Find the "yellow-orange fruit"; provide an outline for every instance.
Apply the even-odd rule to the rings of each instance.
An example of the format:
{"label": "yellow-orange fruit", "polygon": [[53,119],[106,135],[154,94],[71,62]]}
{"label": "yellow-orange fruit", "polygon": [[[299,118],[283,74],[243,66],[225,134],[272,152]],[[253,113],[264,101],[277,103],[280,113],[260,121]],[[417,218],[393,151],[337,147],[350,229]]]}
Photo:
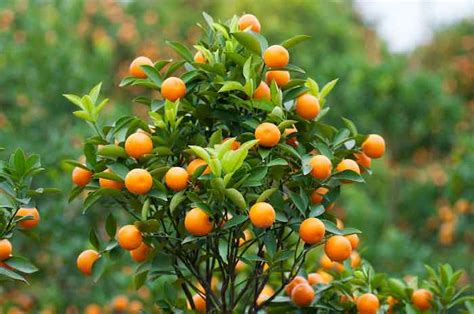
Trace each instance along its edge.
{"label": "yellow-orange fruit", "polygon": [[[123,183],[121,182],[103,178],[99,178],[99,186],[102,188],[106,188],[120,190],[123,188]],[[108,169],[103,172],[110,173],[112,172],[110,171],[112,170]]]}
{"label": "yellow-orange fruit", "polygon": [[344,236],[350,241],[352,249],[355,250],[359,245],[360,240],[357,234],[352,234],[350,235]]}
{"label": "yellow-orange fruit", "polygon": [[375,295],[370,293],[367,293],[362,295],[357,298],[356,303],[357,309],[360,314],[376,314],[380,305],[378,299]]}
{"label": "yellow-orange fruit", "polygon": [[255,90],[252,97],[254,99],[260,99],[271,100],[271,92],[269,86],[263,81],[261,81],[259,85]]}
{"label": "yellow-orange fruit", "polygon": [[[199,294],[195,294],[192,298],[193,300],[195,312],[196,311],[200,313],[205,313],[206,311],[206,299],[202,296]],[[192,308],[190,304],[188,302],[188,309],[191,310]]]}
{"label": "yellow-orange fruit", "polygon": [[309,273],[308,276],[308,283],[311,285],[322,284],[326,283],[323,277],[318,273]]}
{"label": "yellow-orange fruit", "polygon": [[128,250],[134,250],[138,248],[139,248],[143,241],[141,233],[139,229],[133,225],[126,225],[122,227],[118,230],[117,236],[117,240],[120,246],[125,249]]}
{"label": "yellow-orange fruit", "polygon": [[32,216],[32,219],[25,220],[19,221],[18,226],[22,229],[28,230],[33,228],[38,224],[40,220],[40,216],[38,210],[35,208],[20,208],[15,215],[19,217]]}
{"label": "yellow-orange fruit", "polygon": [[312,95],[308,94],[303,94],[296,99],[295,106],[295,110],[298,115],[302,118],[307,120],[311,120],[317,117],[320,111],[320,105],[318,99]]}
{"label": "yellow-orange fruit", "polygon": [[245,14],[240,17],[238,21],[239,29],[242,31],[247,29],[248,28],[257,33],[261,31],[261,26],[259,21],[254,15],[250,14]]}
{"label": "yellow-orange fruit", "polygon": [[264,202],[258,202],[252,206],[249,212],[249,215],[251,222],[255,227],[264,229],[272,226],[275,220],[276,216],[274,208],[268,203]]}
{"label": "yellow-orange fruit", "polygon": [[100,256],[98,252],[94,250],[84,250],[78,257],[76,262],[77,266],[77,267],[83,274],[87,275],[91,275],[92,273],[92,268],[97,259],[99,259]]}
{"label": "yellow-orange fruit", "polygon": [[314,204],[320,204],[323,200],[323,196],[329,191],[327,188],[323,187],[319,187],[311,193],[311,202]]}
{"label": "yellow-orange fruit", "polygon": [[171,189],[175,191],[179,191],[184,189],[186,188],[188,184],[189,176],[188,172],[183,168],[179,167],[171,167],[167,172],[165,176],[165,182],[167,186]]}
{"label": "yellow-orange fruit", "polygon": [[197,51],[195,55],[194,56],[194,61],[197,63],[205,63],[206,61],[204,54],[200,51]]}
{"label": "yellow-orange fruit", "polygon": [[316,155],[311,158],[309,164],[310,162],[311,170],[311,175],[315,178],[320,180],[324,180],[328,178],[331,174],[332,169],[332,165],[330,159],[327,157],[323,155]]}
{"label": "yellow-orange fruit", "polygon": [[290,74],[288,71],[280,70],[273,70],[271,71],[267,71],[266,74],[266,81],[269,85],[273,80],[278,85],[276,86],[282,87],[286,85],[289,82],[290,78]]}
{"label": "yellow-orange fruit", "polygon": [[101,307],[99,305],[95,304],[90,304],[86,306],[84,310],[84,314],[101,314],[103,313]]}
{"label": "yellow-orange fruit", "polygon": [[169,77],[162,82],[161,89],[161,95],[166,99],[170,101],[176,101],[176,100],[184,97],[186,93],[186,86],[184,82],[184,81],[179,78],[175,77]]}
{"label": "yellow-orange fruit", "polygon": [[272,147],[278,144],[280,140],[281,136],[281,134],[278,128],[275,124],[266,122],[264,122],[257,127],[255,131],[255,138],[259,140],[259,145],[266,147]]}
{"label": "yellow-orange fruit", "polygon": [[294,304],[299,307],[306,307],[310,305],[313,301],[315,296],[313,288],[307,283],[301,283],[294,287],[291,294],[291,298]]}
{"label": "yellow-orange fruit", "polygon": [[147,170],[143,169],[138,169],[138,168],[130,171],[125,178],[125,186],[129,192],[135,194],[140,195],[148,193],[151,189],[153,185],[153,179],[151,175]]}
{"label": "yellow-orange fruit", "polygon": [[385,151],[385,142],[383,138],[379,135],[375,134],[370,134],[367,138],[362,144],[362,149],[363,151],[368,157],[373,158],[378,158],[382,157]]}
{"label": "yellow-orange fruit", "polygon": [[358,153],[354,153],[354,156],[358,165],[364,167],[360,169],[363,171],[364,168],[369,169],[371,168],[371,158],[370,158],[362,152]]}
{"label": "yellow-orange fruit", "polygon": [[1,241],[0,239],[0,261],[3,261],[9,258],[12,254],[13,247],[10,241],[6,239],[2,239]]}
{"label": "yellow-orange fruit", "polygon": [[[343,159],[336,167],[336,171],[339,172],[346,171],[344,170],[348,170],[358,173],[356,174],[360,174],[360,169],[358,165],[354,160],[348,159]],[[347,184],[352,182],[347,180],[343,180],[340,182]]]}
{"label": "yellow-orange fruit", "polygon": [[80,167],[76,167],[73,169],[72,176],[72,181],[75,185],[80,186],[82,187],[87,185],[90,181],[92,177],[92,172],[88,170],[84,169]]}
{"label": "yellow-orange fruit", "polygon": [[127,310],[128,308],[129,302],[128,298],[124,295],[119,295],[115,297],[112,302],[112,307],[114,311],[123,312]]}
{"label": "yellow-orange fruit", "polygon": [[294,126],[291,128],[286,128],[284,133],[287,138],[286,141],[287,144],[293,146],[293,147],[297,147],[298,145],[297,137],[296,136],[290,137],[288,137],[292,134],[297,132],[296,126],[295,128]]}
{"label": "yellow-orange fruit", "polygon": [[343,236],[339,235],[334,235],[327,240],[325,246],[325,252],[328,257],[333,261],[341,262],[345,260],[350,257],[352,250],[351,244],[349,240]]}
{"label": "yellow-orange fruit", "polygon": [[269,67],[285,67],[289,62],[289,55],[288,50],[284,47],[280,45],[272,45],[266,49],[263,55],[263,57],[265,64]]}
{"label": "yellow-orange fruit", "polygon": [[146,134],[142,132],[137,132],[132,134],[126,139],[125,144],[125,150],[128,155],[134,158],[138,159],[147,154],[151,153],[153,149],[153,143],[150,137]]}
{"label": "yellow-orange fruit", "polygon": [[[231,145],[231,149],[234,150],[236,150],[240,148],[241,143],[239,141],[235,140],[234,141]],[[223,141],[223,143],[229,139],[230,138],[225,138]]]}
{"label": "yellow-orange fruit", "polygon": [[187,231],[191,234],[195,236],[204,236],[210,233],[213,229],[213,224],[208,214],[203,210],[199,208],[194,208],[186,213],[184,224]]}
{"label": "yellow-orange fruit", "polygon": [[295,276],[285,287],[285,293],[290,296],[291,296],[294,287],[302,283],[307,283],[307,281],[304,277],[300,276]]}
{"label": "yellow-orange fruit", "polygon": [[142,242],[140,246],[136,249],[130,251],[130,254],[132,258],[135,262],[142,262],[146,260],[151,250],[151,246],[150,248],[146,243]]}
{"label": "yellow-orange fruit", "polygon": [[307,244],[315,244],[319,242],[324,238],[325,232],[325,227],[323,223],[319,219],[315,218],[306,218],[300,226],[299,231],[300,238]]}
{"label": "yellow-orange fruit", "polygon": [[356,268],[360,266],[361,260],[361,258],[358,252],[356,251],[352,251],[350,258],[351,258],[351,266],[352,268]]}
{"label": "yellow-orange fruit", "polygon": [[152,66],[154,65],[152,61],[148,58],[143,56],[140,56],[135,59],[134,59],[130,65],[129,70],[130,75],[139,78],[146,78],[147,76],[141,66],[144,65]]}
{"label": "yellow-orange fruit", "polygon": [[431,302],[433,298],[433,294],[428,290],[424,289],[418,289],[413,292],[411,299],[413,304],[418,310],[423,311],[430,309],[432,306]]}
{"label": "yellow-orange fruit", "polygon": [[[197,169],[202,166],[207,166],[207,164],[204,160],[200,159],[194,159],[189,163],[187,167],[187,171],[190,176],[192,176],[196,170]],[[209,174],[211,171],[209,167],[206,167],[202,173],[203,174]]]}

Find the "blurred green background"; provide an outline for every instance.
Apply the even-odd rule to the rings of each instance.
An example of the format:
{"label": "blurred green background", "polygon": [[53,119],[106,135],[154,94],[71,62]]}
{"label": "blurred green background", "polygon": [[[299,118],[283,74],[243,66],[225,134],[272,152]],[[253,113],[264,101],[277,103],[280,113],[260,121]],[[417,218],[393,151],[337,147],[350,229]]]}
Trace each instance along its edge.
{"label": "blurred green background", "polygon": [[60,187],[64,193],[40,201],[41,225],[32,237],[18,236],[14,240],[17,251],[31,258],[41,270],[30,277],[31,285],[8,284],[0,286],[0,303],[6,314],[11,303],[33,313],[78,313],[89,303],[110,304],[115,296],[122,295],[145,304],[153,299],[153,287],[133,291],[130,273],[134,266],[127,255],[109,270],[99,283],[95,284],[76,270],[74,261],[79,251],[87,247],[89,225],[102,223],[111,207],[97,208],[86,215],[81,215],[80,202],[67,203],[67,193],[71,187],[70,168],[61,161],[79,158],[81,141],[88,131],[83,124],[72,117],[73,106],[62,97],[63,93],[84,93],[100,80],[104,83],[105,93],[112,100],[105,115],[111,120],[127,113],[142,115],[147,107],[132,103],[133,97],[141,92],[138,88],[118,89],[118,81],[127,74],[129,62],[139,55],[146,55],[152,59],[177,57],[165,44],[166,39],[185,41],[190,47],[201,35],[195,22],[202,22],[201,12],[206,11],[216,18],[225,19],[244,12],[255,13],[262,25],[262,30],[275,44],[296,34],[308,34],[313,38],[292,52],[291,58],[322,85],[339,76],[339,82],[328,100],[333,107],[327,118],[333,123],[340,124],[339,116],[351,118],[363,132],[381,133],[389,146],[386,158],[372,162],[375,172],[366,185],[353,185],[345,189],[336,211],[346,224],[363,230],[361,254],[379,271],[401,276],[423,274],[425,263],[449,262],[455,267],[467,270],[462,283],[472,282],[474,274],[474,33],[474,20],[465,20],[437,30],[432,41],[408,54],[392,54],[373,28],[365,23],[350,1],[289,1],[281,0],[228,2],[179,0],[161,1],[63,0],[0,0],[0,143],[8,152],[19,146],[30,152],[40,153],[48,171],[37,184]]}

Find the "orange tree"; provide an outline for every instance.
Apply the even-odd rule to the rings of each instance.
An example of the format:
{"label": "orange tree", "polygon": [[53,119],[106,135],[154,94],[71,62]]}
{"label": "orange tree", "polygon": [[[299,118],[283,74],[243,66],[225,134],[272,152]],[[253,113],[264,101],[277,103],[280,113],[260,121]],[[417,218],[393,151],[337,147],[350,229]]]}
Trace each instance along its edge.
{"label": "orange tree", "polygon": [[[357,310],[362,313],[375,313],[382,303],[385,309],[404,306],[413,302],[414,306],[446,308],[466,301],[453,293],[460,273],[441,267],[441,287],[414,293],[415,282],[409,286],[400,281],[386,279],[383,274],[376,274],[367,263],[359,270],[352,270],[360,265],[360,257],[355,250],[358,244],[357,229],[340,227],[331,209],[343,185],[364,181],[362,173],[370,174],[371,158],[381,158],[386,144],[381,136],[359,134],[353,122],[345,118],[340,129],[321,121],[330,108],[325,99],[337,81],[333,80],[320,89],[315,81],[304,76],[304,70],[290,62],[292,47],[309,38],[301,34],[278,45],[269,45],[261,32],[261,26],[256,16],[246,15],[220,24],[205,13],[204,37],[195,45],[195,55],[179,42],[167,42],[183,59],[153,61],[141,56],[130,64],[130,76],[123,79],[121,86],[141,86],[152,91],[133,100],[149,106],[149,121],[128,115],[107,126],[100,119],[100,112],[108,102],[99,98],[100,84],[82,97],[69,94],[64,96],[80,108],[73,114],[89,123],[94,133],[84,144],[85,163],[69,161],[75,168],[71,177],[76,186],[71,193],[71,199],[86,191],[82,210],[86,211],[100,201],[113,201],[127,218],[117,212],[110,213],[100,237],[93,228],[90,234],[91,249],[83,251],[76,260],[79,270],[97,280],[111,262],[125,249],[138,264],[134,280],[136,287],[152,282],[158,292],[157,305],[166,310],[193,309],[199,312],[255,311],[268,306],[285,311],[295,307],[308,307],[325,311]],[[304,266],[308,252],[319,246],[324,246],[329,272],[305,274]],[[117,231],[118,219],[126,221]]]}
{"label": "orange tree", "polygon": [[32,178],[44,170],[41,166],[39,155],[34,155],[26,156],[21,149],[17,149],[6,161],[0,161],[0,199],[1,203],[0,208],[0,281],[9,281],[14,280],[27,282],[23,275],[36,272],[37,268],[29,261],[25,258],[18,255],[11,240],[15,231],[19,230],[29,235],[33,229],[37,226],[40,221],[40,215],[38,210],[35,206],[34,197],[50,192],[54,192],[56,189],[46,188],[32,188]]}

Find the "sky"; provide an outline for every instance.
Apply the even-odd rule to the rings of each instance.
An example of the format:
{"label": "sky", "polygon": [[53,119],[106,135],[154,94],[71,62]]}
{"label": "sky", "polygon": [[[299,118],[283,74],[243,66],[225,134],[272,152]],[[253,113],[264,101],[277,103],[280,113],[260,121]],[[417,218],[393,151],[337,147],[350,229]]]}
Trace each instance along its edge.
{"label": "sky", "polygon": [[474,0],[355,0],[356,6],[366,21],[376,27],[377,33],[387,41],[389,49],[393,52],[407,52],[419,45],[429,41],[433,32],[437,27],[452,23],[467,16],[474,17]]}

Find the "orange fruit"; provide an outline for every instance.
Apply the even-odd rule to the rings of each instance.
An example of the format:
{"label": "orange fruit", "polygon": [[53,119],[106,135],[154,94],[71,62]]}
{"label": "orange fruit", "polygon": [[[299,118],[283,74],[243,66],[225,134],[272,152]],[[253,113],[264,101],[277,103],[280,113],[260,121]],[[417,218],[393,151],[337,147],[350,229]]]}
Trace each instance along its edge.
{"label": "orange fruit", "polygon": [[324,249],[327,256],[333,261],[341,262],[345,260],[350,257],[352,250],[351,244],[349,240],[343,236],[339,235],[334,235],[327,240]]}
{"label": "orange fruit", "polygon": [[151,175],[147,170],[138,168],[130,171],[125,178],[125,185],[128,191],[133,194],[142,195],[148,193],[151,189],[153,185],[153,179]]}
{"label": "orange fruit", "polygon": [[291,294],[291,298],[294,304],[299,307],[306,307],[310,305],[313,301],[315,296],[313,288],[307,283],[301,283],[294,287]]}
{"label": "orange fruit", "polygon": [[117,240],[120,246],[125,249],[130,251],[139,248],[143,241],[141,233],[139,229],[133,225],[126,225],[122,227],[118,230],[117,236]]}
{"label": "orange fruit", "polygon": [[[106,188],[120,190],[123,188],[123,183],[121,182],[103,178],[99,178],[99,184],[101,188]],[[112,170],[108,169],[103,172],[111,173],[111,171]]]}
{"label": "orange fruit", "polygon": [[350,258],[351,258],[351,266],[352,268],[356,268],[360,266],[361,260],[361,258],[358,252],[356,251],[352,251]]}
{"label": "orange fruit", "polygon": [[137,314],[142,313],[143,307],[143,303],[137,300],[132,300],[134,301],[131,301],[128,307],[128,313],[131,314]]}
{"label": "orange fruit", "polygon": [[433,298],[433,294],[428,290],[424,289],[418,289],[414,291],[412,295],[411,300],[413,304],[418,310],[423,311],[430,309],[432,307],[431,302]]}
{"label": "orange fruit", "polygon": [[[234,141],[231,146],[232,151],[233,150],[236,150],[240,148],[241,143],[239,141],[235,140]],[[223,143],[227,140],[230,138],[225,138],[223,141]]]}
{"label": "orange fruit", "polygon": [[259,140],[259,145],[266,147],[272,147],[278,144],[280,140],[281,136],[281,134],[278,128],[275,124],[266,122],[264,122],[259,125],[255,130],[255,138]]}
{"label": "orange fruit", "polygon": [[[200,294],[196,294],[192,297],[194,305],[194,310],[197,312],[202,313],[206,312],[206,299],[202,296]],[[188,301],[188,309],[191,310],[192,308]]]}
{"label": "orange fruit", "polygon": [[312,120],[317,117],[320,111],[320,105],[318,100],[315,96],[308,94],[303,94],[296,99],[295,106],[295,110],[298,115],[302,118],[308,120]]}
{"label": "orange fruit", "polygon": [[288,71],[280,70],[274,70],[270,71],[266,71],[266,82],[270,85],[272,81],[276,81],[277,86],[282,87],[286,85],[289,82],[290,78],[290,74]]}
{"label": "orange fruit", "polygon": [[179,191],[184,189],[186,188],[188,184],[189,176],[188,172],[183,168],[179,167],[171,167],[167,172],[165,176],[165,182],[167,186],[171,189],[175,191]]}
{"label": "orange fruit", "polygon": [[374,294],[370,293],[367,293],[362,295],[357,298],[356,303],[357,309],[360,314],[376,314],[380,305],[378,299]]}
{"label": "orange fruit", "polygon": [[130,65],[129,70],[130,75],[139,78],[146,78],[147,76],[145,72],[143,70],[141,66],[144,65],[154,66],[153,62],[148,58],[143,56],[140,56],[135,59],[134,59]]}
{"label": "orange fruit", "polygon": [[360,174],[360,169],[358,165],[354,160],[348,159],[343,159],[336,167],[336,171],[339,172],[346,171],[344,170],[348,170],[358,173],[356,174]]}
{"label": "orange fruit", "polygon": [[357,249],[358,245],[359,247],[359,242],[360,240],[358,235],[356,234],[350,234],[352,235],[348,235],[344,236],[350,241],[351,246],[353,250]]}
{"label": "orange fruit", "polygon": [[132,258],[134,261],[139,263],[144,261],[147,259],[148,255],[152,249],[146,243],[142,242],[138,248],[130,251],[130,254]]}
{"label": "orange fruit", "polygon": [[249,217],[252,223],[255,227],[265,229],[271,227],[275,220],[276,215],[273,207],[269,203],[263,202],[259,202],[254,204],[251,208],[249,212]]}
{"label": "orange fruit", "polygon": [[291,128],[286,128],[284,133],[287,138],[286,141],[287,144],[293,146],[293,147],[297,147],[298,145],[297,137],[295,136],[289,138],[289,134],[290,135],[297,132],[296,126],[295,128],[294,126]]}
{"label": "orange fruit", "polygon": [[100,306],[96,304],[90,304],[86,306],[84,310],[84,314],[101,314],[102,312],[102,310]]}
{"label": "orange fruit", "polygon": [[269,67],[285,67],[289,62],[289,55],[288,50],[284,47],[280,45],[272,45],[265,50],[263,56],[264,63]]}
{"label": "orange fruit", "polygon": [[10,241],[6,239],[2,239],[1,241],[0,239],[0,261],[3,261],[11,257],[12,253],[12,245]]}
{"label": "orange fruit", "polygon": [[308,282],[310,285],[323,284],[325,283],[325,281],[323,277],[320,274],[316,273],[309,273],[308,276]]}
{"label": "orange fruit", "polygon": [[367,138],[362,144],[362,149],[363,151],[368,157],[373,158],[378,158],[382,157],[385,151],[385,143],[384,139],[380,135],[374,134],[370,134]]}
{"label": "orange fruit", "polygon": [[311,158],[309,164],[310,162],[311,170],[311,175],[315,178],[320,180],[324,180],[328,178],[331,174],[332,168],[332,164],[329,158],[323,155],[316,155]]}
{"label": "orange fruit", "polygon": [[325,284],[326,284],[330,283],[333,279],[333,277],[328,273],[322,270],[318,270],[318,272],[317,272],[323,279]]}
{"label": "orange fruit", "polygon": [[213,224],[208,214],[203,210],[199,208],[194,208],[186,213],[184,224],[187,231],[191,234],[195,236],[204,236],[210,233],[213,229]]}
{"label": "orange fruit", "polygon": [[200,51],[197,51],[195,55],[194,56],[194,61],[197,63],[205,63],[206,61],[204,54]]}
{"label": "orange fruit", "polygon": [[186,86],[184,82],[184,81],[179,78],[175,77],[169,77],[162,82],[161,89],[161,95],[166,99],[170,101],[176,101],[176,100],[184,97],[186,93]]}
{"label": "orange fruit", "polygon": [[87,275],[91,275],[92,273],[92,268],[97,259],[99,259],[100,255],[97,251],[93,250],[89,249],[91,250],[86,250],[81,253],[78,257],[76,262],[77,266],[77,267],[83,274]]}
{"label": "orange fruit", "polygon": [[252,97],[254,99],[260,99],[271,100],[271,92],[269,86],[263,81],[261,81],[259,85],[255,90]]}
{"label": "orange fruit", "polygon": [[299,230],[299,234],[301,239],[307,244],[315,244],[319,242],[324,238],[325,232],[325,227],[323,223],[319,219],[315,218],[306,218],[301,224]]}
{"label": "orange fruit", "polygon": [[112,302],[112,307],[114,311],[117,311],[124,312],[128,309],[129,301],[126,295],[119,295],[115,297]]}
{"label": "orange fruit", "polygon": [[252,234],[250,230],[249,229],[245,229],[243,233],[243,237],[240,237],[239,240],[239,246],[241,246],[246,243],[246,242],[252,238]]}
{"label": "orange fruit", "polygon": [[291,296],[294,287],[302,283],[308,283],[306,279],[304,277],[300,276],[295,276],[285,287],[285,293],[290,296]]}
{"label": "orange fruit", "polygon": [[323,269],[328,270],[343,271],[344,269],[344,265],[338,262],[335,262],[330,259],[327,255],[323,253],[319,261],[320,265]]}
{"label": "orange fruit", "polygon": [[125,150],[128,155],[133,158],[138,159],[147,154],[151,153],[153,149],[153,143],[149,135],[142,132],[137,132],[132,134],[126,139],[125,144]]}
{"label": "orange fruit", "polygon": [[[194,159],[189,163],[187,167],[187,172],[191,177],[196,170],[196,169],[202,166],[207,166],[207,164],[204,160],[200,159]],[[206,167],[202,173],[203,174],[209,174],[211,171],[209,167]]]}
{"label": "orange fruit", "polygon": [[28,230],[33,228],[38,224],[40,220],[40,216],[38,210],[35,208],[21,208],[17,211],[16,216],[21,217],[27,216],[31,216],[34,218],[26,220],[23,220],[18,223],[18,226],[22,229]]}
{"label": "orange fruit", "polygon": [[362,152],[358,153],[354,153],[354,156],[358,165],[364,167],[361,169],[363,172],[364,168],[369,169],[371,168],[371,158],[370,158]]}
{"label": "orange fruit", "polygon": [[389,305],[387,312],[387,314],[392,314],[393,308],[398,301],[397,300],[397,299],[392,296],[388,296],[387,300],[387,304]]}
{"label": "orange fruit", "polygon": [[90,181],[92,177],[92,172],[88,170],[84,169],[80,167],[76,167],[73,169],[72,176],[72,181],[75,185],[80,186],[82,187],[87,185]]}
{"label": "orange fruit", "polygon": [[242,271],[246,268],[246,264],[240,260],[236,263],[235,267],[235,271],[238,273]]}
{"label": "orange fruit", "polygon": [[275,292],[273,288],[271,286],[267,285],[266,284],[260,293],[256,301],[257,305],[259,306],[263,303],[268,299],[273,296]]}
{"label": "orange fruit", "polygon": [[323,200],[323,196],[329,191],[327,188],[323,187],[319,187],[311,193],[311,202],[314,204],[320,204]]}
{"label": "orange fruit", "polygon": [[344,224],[342,220],[338,218],[336,218],[336,224],[337,228],[342,230],[343,228],[344,230]]}
{"label": "orange fruit", "polygon": [[239,18],[238,23],[239,28],[242,32],[248,28],[257,33],[261,31],[261,26],[259,21],[254,15],[250,14],[244,14]]}

